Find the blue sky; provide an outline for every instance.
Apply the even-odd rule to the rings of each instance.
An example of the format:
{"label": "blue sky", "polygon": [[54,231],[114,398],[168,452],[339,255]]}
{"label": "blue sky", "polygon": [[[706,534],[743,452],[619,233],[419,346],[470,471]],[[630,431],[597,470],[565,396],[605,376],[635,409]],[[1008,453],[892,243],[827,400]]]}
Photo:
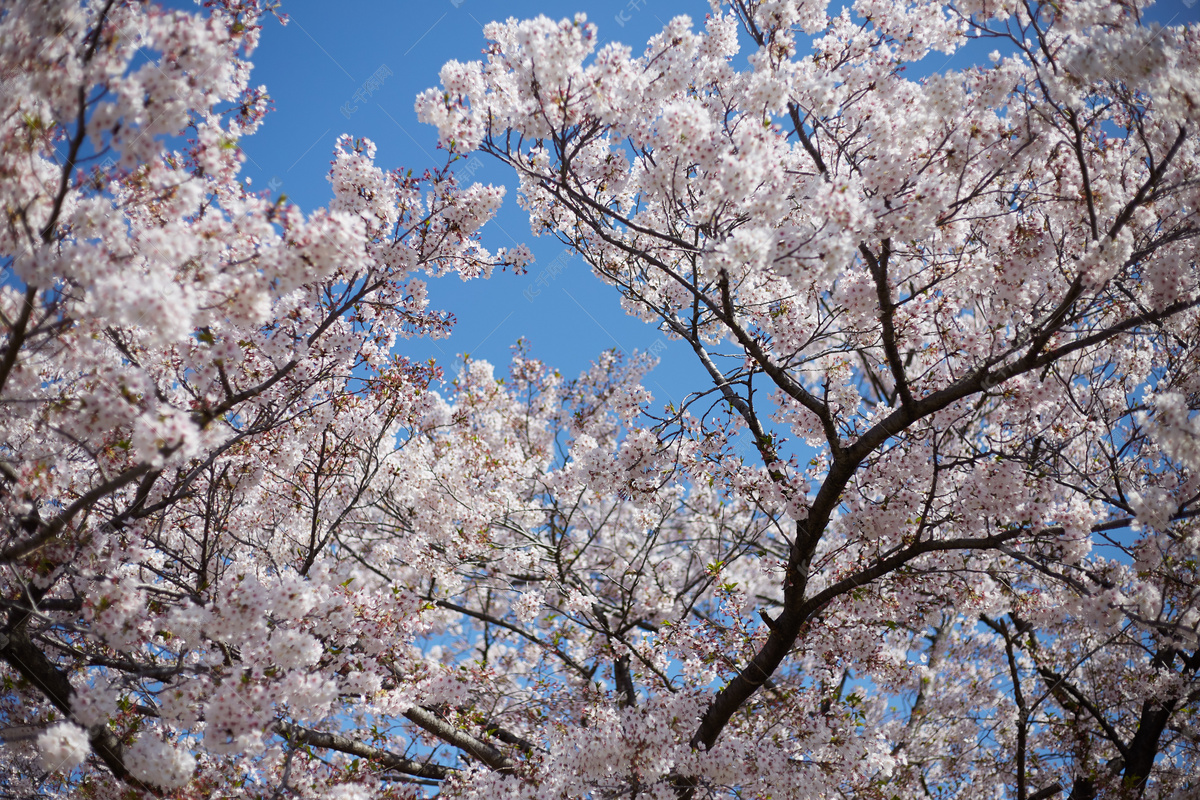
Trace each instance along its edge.
{"label": "blue sky", "polygon": [[[424,3],[369,1],[350,4],[289,0],[281,8],[291,18],[286,28],[269,19],[253,61],[252,83],[266,85],[275,105],[259,132],[241,142],[247,157],[242,173],[253,180],[252,188],[282,192],[308,212],[328,203],[331,191],[326,178],[334,140],[343,133],[372,139],[378,146],[377,164],[385,170],[403,166],[417,171],[444,164],[444,153],[437,150],[436,129],[418,122],[413,109],[416,94],[438,83],[438,72],[446,60],[478,60],[486,43],[481,26],[495,19],[547,15],[557,19],[582,11],[599,26],[601,41],[622,40],[636,51],[673,16],[689,12],[700,25],[708,8],[705,2],[522,2],[489,3],[482,0],[430,0]],[[526,276],[497,271],[491,279],[464,282],[454,276],[431,282],[431,305],[454,312],[458,320],[453,335],[445,341],[415,340],[401,343],[400,351],[413,358],[435,358],[452,376],[460,353],[494,362],[500,374],[518,337],[529,339],[534,354],[572,378],[604,349],[617,347],[626,352],[654,350],[662,360],[646,382],[657,403],[681,399],[687,387],[703,386],[706,380],[688,349],[620,311],[618,294],[595,278],[581,261],[552,239],[536,239],[518,205],[512,171],[489,158],[477,157],[458,167],[472,171],[472,180],[510,187],[499,217],[483,229],[484,245],[491,249],[522,243],[529,245],[537,259]],[[353,97],[373,75],[383,80],[364,103]]]}
{"label": "blue sky", "polygon": [[[360,0],[350,3],[286,0],[281,9],[291,17],[286,28],[269,19],[254,58],[253,84],[266,84],[276,106],[258,133],[242,142],[247,158],[243,175],[252,179],[254,188],[284,193],[308,212],[327,203],[331,194],[326,178],[333,143],[342,133],[371,138],[378,146],[377,164],[387,170],[401,166],[418,171],[444,163],[433,128],[417,122],[413,107],[416,94],[438,83],[438,70],[447,59],[478,60],[485,43],[482,26],[490,20],[543,14],[558,19],[582,10],[598,27],[601,44],[618,39],[640,52],[646,40],[677,14],[690,14],[699,27],[709,7],[704,0],[654,0],[546,1],[429,0],[420,3]],[[688,348],[665,339],[654,327],[623,315],[616,292],[591,275],[586,266],[554,240],[533,238],[525,214],[518,208],[511,172],[500,163],[481,157],[467,164],[474,180],[510,186],[503,210],[483,231],[484,244],[492,249],[520,242],[530,245],[537,259],[526,276],[497,272],[491,279],[465,282],[453,277],[432,282],[431,300],[434,307],[451,310],[459,321],[447,341],[414,340],[401,344],[402,353],[418,359],[434,358],[452,375],[462,352],[504,366],[517,337],[529,339],[534,354],[572,378],[603,349],[655,350],[662,360],[645,382],[658,403],[679,400],[687,390],[708,385]],[[1164,0],[1150,14],[1157,21],[1178,23],[1200,19],[1197,0]],[[364,103],[353,98],[373,75],[383,81]],[[948,66],[937,54],[927,59],[930,73]],[[538,282],[538,276],[556,261],[562,269]],[[965,67],[960,55],[950,66]]]}

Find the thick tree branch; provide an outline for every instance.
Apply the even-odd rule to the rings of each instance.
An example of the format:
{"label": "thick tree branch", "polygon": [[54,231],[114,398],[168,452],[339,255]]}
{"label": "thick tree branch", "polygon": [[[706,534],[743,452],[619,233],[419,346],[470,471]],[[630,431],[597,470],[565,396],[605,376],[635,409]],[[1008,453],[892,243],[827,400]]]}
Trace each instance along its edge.
{"label": "thick tree branch", "polygon": [[416,706],[405,712],[404,716],[429,733],[461,750],[497,772],[510,773],[515,769],[514,762],[500,751],[488,744],[460,730],[447,721],[426,709]]}

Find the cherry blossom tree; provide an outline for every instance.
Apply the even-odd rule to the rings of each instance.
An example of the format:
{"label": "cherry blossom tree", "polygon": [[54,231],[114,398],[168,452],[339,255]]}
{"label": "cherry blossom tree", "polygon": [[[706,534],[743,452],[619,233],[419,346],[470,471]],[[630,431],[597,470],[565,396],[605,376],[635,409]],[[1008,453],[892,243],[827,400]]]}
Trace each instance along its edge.
{"label": "cherry blossom tree", "polygon": [[[689,347],[711,378],[649,430],[634,429],[619,449],[632,503],[646,483],[681,474],[691,493],[706,485],[753,511],[748,536],[706,567],[713,594],[693,600],[687,591],[703,574],[683,569],[684,608],[660,620],[635,610],[633,584],[657,571],[605,569],[608,585],[578,621],[607,636],[614,614],[646,644],[614,649],[605,724],[553,715],[567,730],[528,780],[555,784],[542,796],[1019,797],[1169,796],[1197,785],[1198,615],[1196,574],[1200,384],[1197,249],[1200,29],[1144,25],[1141,2],[856,3],[840,10],[821,1],[713,3],[702,30],[676,17],[638,56],[621,43],[598,47],[598,31],[583,18],[491,24],[486,62],[445,64],[441,88],[422,94],[416,108],[452,152],[483,151],[515,169],[534,232],[558,237],[622,294],[625,308]],[[912,80],[904,70],[935,52],[984,64]],[[515,778],[495,778],[477,797],[517,792]]]}
{"label": "cherry blossom tree", "polygon": [[[1200,763],[1197,505],[1200,501],[1200,278],[1196,263],[1200,31],[1146,27],[1140,5],[1093,2],[858,3],[846,11],[817,2],[714,3],[702,31],[679,17],[635,57],[582,20],[493,23],[486,63],[447,65],[417,112],[439,128],[448,168],[419,177],[376,168],[372,143],[343,137],[333,155],[329,209],[308,214],[239,183],[239,138],[253,133],[270,101],[247,74],[265,2],[222,0],[193,15],[112,1],[5,5],[0,13],[0,164],[5,213],[0,253],[11,272],[0,295],[0,501],[3,505],[0,788],[13,797],[489,798],[676,797],[1187,797]],[[512,165],[535,232],[560,237],[623,295],[624,307],[689,347],[712,380],[665,410],[640,384],[651,359],[607,353],[570,381],[518,344],[506,373],[468,359],[450,376],[395,354],[401,336],[443,334],[452,318],[430,308],[419,272],[476,277],[529,260],[524,248],[490,254],[476,236],[502,199],[498,188],[459,185],[449,167],[476,150]],[[931,53],[961,52],[987,64],[912,81],[902,71]]]}
{"label": "cherry blossom tree", "polygon": [[[342,668],[337,639],[357,629],[339,531],[357,523],[396,477],[386,447],[421,415],[433,370],[391,354],[400,337],[443,334],[453,318],[429,308],[422,272],[473,277],[527,260],[524,250],[491,254],[474,237],[504,194],[492,186],[461,187],[446,170],[415,177],[374,167],[374,144],[343,137],[333,155],[330,208],[309,214],[239,183],[240,138],[254,133],[270,101],[263,88],[249,85],[249,62],[267,6],[254,0],[207,3],[207,12],[192,14],[111,0],[104,2],[6,3],[0,10],[0,169],[4,214],[0,250],[7,273],[0,295],[0,504],[3,521],[0,659],[3,664],[4,794],[14,796],[80,791],[117,797],[129,786],[154,794],[228,787],[244,778],[246,753],[260,757],[270,737],[299,746],[316,736],[298,723],[327,716],[343,690],[376,690]],[[421,599],[375,593],[369,625],[387,624],[397,643],[420,621]]]}

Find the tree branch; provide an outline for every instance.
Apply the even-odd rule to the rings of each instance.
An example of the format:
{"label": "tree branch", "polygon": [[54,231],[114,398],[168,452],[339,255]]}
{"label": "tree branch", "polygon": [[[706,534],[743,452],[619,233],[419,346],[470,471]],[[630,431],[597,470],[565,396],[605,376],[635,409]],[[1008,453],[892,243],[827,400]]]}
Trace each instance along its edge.
{"label": "tree branch", "polygon": [[338,734],[317,731],[280,720],[273,724],[272,729],[290,742],[323,749],[330,749],[359,757],[392,770],[408,775],[440,781],[448,779],[454,772],[452,768],[436,764],[416,761]]}

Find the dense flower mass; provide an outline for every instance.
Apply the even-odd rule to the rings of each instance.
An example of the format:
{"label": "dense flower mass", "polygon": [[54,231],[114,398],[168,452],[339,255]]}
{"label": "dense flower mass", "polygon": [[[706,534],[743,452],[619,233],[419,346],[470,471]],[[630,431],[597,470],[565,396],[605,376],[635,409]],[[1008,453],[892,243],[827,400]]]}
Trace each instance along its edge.
{"label": "dense flower mass", "polygon": [[[490,253],[477,236],[504,198],[501,187],[461,185],[447,168],[420,176],[377,168],[372,142],[343,136],[333,152],[328,208],[306,213],[240,183],[240,139],[254,133],[270,102],[247,63],[271,6],[256,0],[211,0],[193,14],[128,1],[0,4],[0,260],[12,273],[0,289],[0,728],[0,789],[19,797],[474,798],[1188,798],[1200,769],[1200,421],[1200,29],[1143,25],[1144,3],[1100,0],[923,2],[713,1],[702,27],[676,17],[637,56],[580,17],[491,23],[484,61],[447,64],[416,110],[437,128],[448,159],[495,156],[514,168],[534,233],[560,238],[623,295],[623,307],[690,348],[711,381],[663,409],[640,383],[653,359],[605,352],[570,380],[518,344],[506,369],[468,358],[450,373],[398,356],[403,337],[444,335],[453,318],[432,308],[422,274],[479,277],[531,261],[524,246]],[[920,77],[933,51],[975,66]]]}
{"label": "dense flower mass", "polygon": [[88,733],[77,725],[68,722],[58,724],[44,731],[36,740],[43,768],[48,771],[71,770],[85,759],[89,751]]}

